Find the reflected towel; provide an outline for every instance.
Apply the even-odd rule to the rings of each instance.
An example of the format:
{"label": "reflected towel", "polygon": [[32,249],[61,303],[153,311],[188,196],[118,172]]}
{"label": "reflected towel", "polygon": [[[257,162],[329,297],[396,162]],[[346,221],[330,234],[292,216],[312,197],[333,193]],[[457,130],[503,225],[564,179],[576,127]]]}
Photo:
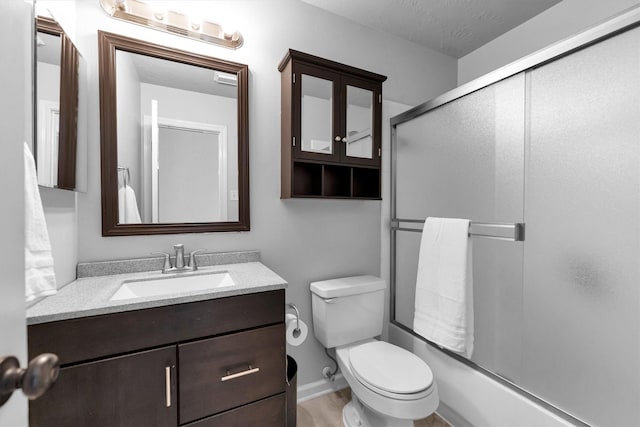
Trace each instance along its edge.
{"label": "reflected towel", "polygon": [[138,210],[135,192],[129,185],[120,188],[118,192],[119,214],[119,223],[124,224],[137,224],[141,223],[140,215]]}
{"label": "reflected towel", "polygon": [[469,358],[473,350],[473,290],[471,241],[468,235],[470,221],[463,219],[437,218],[427,218],[424,225],[420,248],[416,287],[414,319],[414,331],[433,342]]}
{"label": "reflected towel", "polygon": [[42,297],[55,294],[57,290],[55,277],[53,256],[38,186],[34,159],[30,149],[25,142],[24,150],[25,220],[25,291],[26,301],[30,302]]}

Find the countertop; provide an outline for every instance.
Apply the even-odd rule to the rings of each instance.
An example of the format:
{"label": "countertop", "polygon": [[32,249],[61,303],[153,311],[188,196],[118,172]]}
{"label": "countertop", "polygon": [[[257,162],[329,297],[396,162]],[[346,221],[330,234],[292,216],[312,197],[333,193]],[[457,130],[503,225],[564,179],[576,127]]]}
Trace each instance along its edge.
{"label": "countertop", "polygon": [[[113,313],[206,300],[286,288],[288,282],[260,262],[244,262],[200,267],[196,273],[183,273],[163,274],[158,271],[129,273],[80,278],[60,289],[57,294],[48,297],[27,309],[27,324],[29,325]],[[114,301],[108,301],[125,280],[133,280],[165,278],[176,276],[186,277],[190,274],[198,274],[227,271],[235,283],[234,286],[175,294]]]}

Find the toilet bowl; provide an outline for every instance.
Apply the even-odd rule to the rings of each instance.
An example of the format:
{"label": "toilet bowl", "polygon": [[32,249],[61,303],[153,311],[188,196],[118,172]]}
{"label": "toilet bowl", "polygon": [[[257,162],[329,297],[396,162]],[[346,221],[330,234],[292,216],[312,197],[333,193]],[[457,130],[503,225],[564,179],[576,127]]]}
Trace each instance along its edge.
{"label": "toilet bowl", "polygon": [[354,398],[343,411],[343,421],[346,426],[389,427],[413,426],[413,420],[426,417],[435,411],[439,402],[437,388],[431,371],[427,364],[409,351],[385,342],[374,340],[369,340],[350,345],[346,345],[336,349],[338,364],[347,382],[351,388]]}
{"label": "toilet bowl", "polygon": [[413,426],[413,420],[423,418],[433,413],[439,404],[436,382],[428,365],[416,355],[395,345],[374,339],[382,333],[385,281],[373,276],[358,276],[311,283],[314,335],[327,348],[335,348],[338,365],[352,391],[352,400],[343,408],[343,422],[348,427],[396,427]]}

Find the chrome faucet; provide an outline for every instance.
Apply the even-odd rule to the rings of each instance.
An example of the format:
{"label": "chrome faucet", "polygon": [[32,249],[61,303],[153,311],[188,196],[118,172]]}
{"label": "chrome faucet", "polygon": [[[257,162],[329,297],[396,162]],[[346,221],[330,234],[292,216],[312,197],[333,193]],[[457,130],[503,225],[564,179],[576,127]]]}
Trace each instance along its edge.
{"label": "chrome faucet", "polygon": [[162,274],[170,273],[174,273],[190,271],[197,271],[198,268],[195,255],[200,252],[204,251],[206,249],[199,249],[191,252],[189,255],[188,265],[185,265],[184,250],[184,244],[174,244],[175,256],[175,261],[173,267],[171,263],[170,254],[163,252],[153,252],[150,254],[158,254],[164,256],[164,261],[162,269]]}

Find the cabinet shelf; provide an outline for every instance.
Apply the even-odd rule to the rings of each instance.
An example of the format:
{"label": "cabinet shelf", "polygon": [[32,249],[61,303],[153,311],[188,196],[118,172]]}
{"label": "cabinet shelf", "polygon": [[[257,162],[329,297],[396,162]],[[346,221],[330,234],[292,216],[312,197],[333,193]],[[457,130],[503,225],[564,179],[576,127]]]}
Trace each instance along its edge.
{"label": "cabinet shelf", "polygon": [[382,82],[386,80],[384,76],[293,50],[289,50],[279,67],[281,74],[282,102],[281,127],[282,131],[281,198],[380,199],[381,127]]}

